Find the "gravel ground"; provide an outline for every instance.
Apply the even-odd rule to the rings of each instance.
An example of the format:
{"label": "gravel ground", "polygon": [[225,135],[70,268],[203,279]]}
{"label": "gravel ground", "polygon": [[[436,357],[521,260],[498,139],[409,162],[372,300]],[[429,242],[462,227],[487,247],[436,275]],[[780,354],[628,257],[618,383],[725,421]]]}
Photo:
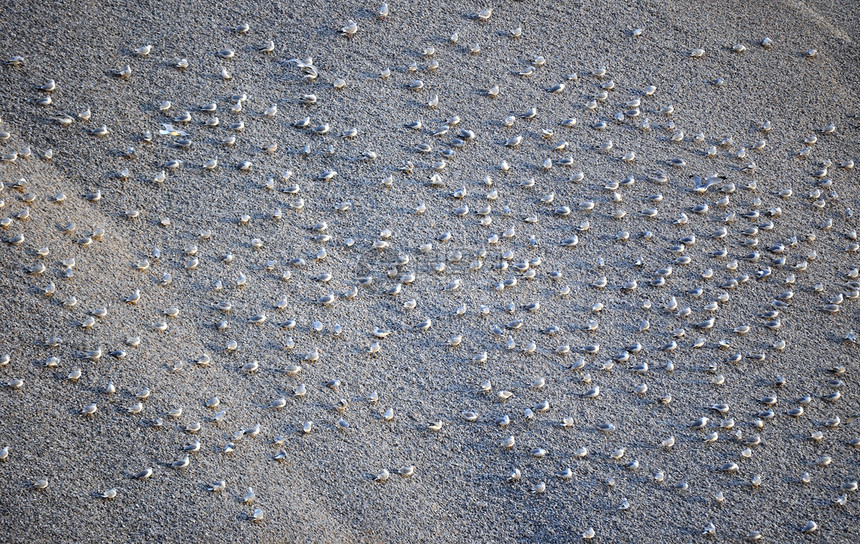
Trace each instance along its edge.
{"label": "gravel ground", "polygon": [[855,2],[661,1],[636,3],[509,1],[492,6],[418,1],[391,5],[387,18],[369,3],[217,4],[164,2],[2,4],[0,60],[24,59],[0,67],[0,202],[0,358],[0,466],[0,530],[8,542],[282,542],[568,542],[590,537],[599,542],[688,542],[712,527],[714,542],[743,540],[857,542],[858,498],[858,317],[857,174],[860,157],[860,13]]}

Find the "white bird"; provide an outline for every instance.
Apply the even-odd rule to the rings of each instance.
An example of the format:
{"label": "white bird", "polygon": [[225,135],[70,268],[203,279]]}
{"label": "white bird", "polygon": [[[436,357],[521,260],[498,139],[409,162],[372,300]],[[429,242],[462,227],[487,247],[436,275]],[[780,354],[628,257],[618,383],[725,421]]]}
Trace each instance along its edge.
{"label": "white bird", "polygon": [[356,33],[358,29],[358,26],[356,22],[352,20],[350,20],[347,25],[341,28],[340,31],[341,34],[348,38],[352,38]]}
{"label": "white bird", "polygon": [[187,467],[190,463],[190,458],[188,454],[176,461],[171,464],[171,468],[178,469],[182,469]]}
{"label": "white bird", "polygon": [[256,498],[255,491],[254,493],[253,488],[249,487],[248,486],[248,490],[244,497],[243,496],[242,502],[246,504],[250,504],[254,502]]}

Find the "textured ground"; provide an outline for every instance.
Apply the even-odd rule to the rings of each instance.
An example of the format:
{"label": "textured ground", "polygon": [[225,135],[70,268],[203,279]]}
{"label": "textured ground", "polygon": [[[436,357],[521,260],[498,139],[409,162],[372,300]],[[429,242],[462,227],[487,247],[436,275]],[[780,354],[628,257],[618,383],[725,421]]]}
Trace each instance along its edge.
{"label": "textured ground", "polygon": [[[348,2],[226,7],[167,2],[3,4],[0,55],[0,142],[0,358],[0,472],[0,530],[4,541],[464,542],[673,541],[797,541],[856,542],[860,537],[856,483],[860,475],[858,376],[858,165],[860,158],[860,12],[854,2],[668,1],[639,3],[501,2],[494,6],[443,2],[393,3],[384,19],[377,4]],[[339,31],[356,22],[352,38]]]}

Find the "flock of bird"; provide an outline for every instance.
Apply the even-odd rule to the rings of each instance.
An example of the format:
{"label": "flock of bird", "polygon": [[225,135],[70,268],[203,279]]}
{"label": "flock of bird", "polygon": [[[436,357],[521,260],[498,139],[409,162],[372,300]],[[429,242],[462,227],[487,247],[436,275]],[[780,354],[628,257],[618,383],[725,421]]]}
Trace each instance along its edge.
{"label": "flock of bird", "polygon": [[[445,84],[448,66],[516,44],[539,27],[498,28],[498,9],[475,11],[449,36],[431,36],[400,65],[363,70],[309,56],[296,44],[276,43],[248,24],[213,31],[231,45],[207,53],[219,70],[199,70],[200,59],[170,57],[146,42],[120,52],[117,66],[90,66],[110,89],[141,99],[136,120],[65,92],[63,79],[40,78],[39,59],[10,53],[3,76],[28,90],[0,134],[0,226],[4,331],[0,338],[1,404],[24,412],[47,394],[67,409],[56,417],[77,436],[98,423],[99,435],[138,429],[173,452],[135,466],[113,465],[114,478],[90,490],[92,501],[117,501],[139,487],[184,474],[213,494],[231,492],[251,524],[266,524],[279,497],[257,494],[270,469],[234,481],[203,460],[257,456],[247,443],[265,442],[272,465],[295,462],[310,436],[329,443],[401,421],[408,436],[440,437],[442,449],[471,437],[482,445],[470,462],[497,467],[484,478],[493,492],[564,498],[597,465],[618,512],[633,509],[658,486],[704,497],[712,509],[697,531],[720,535],[725,502],[780,480],[800,488],[819,479],[829,494],[808,502],[790,530],[814,534],[857,500],[856,321],[860,279],[854,212],[857,190],[853,158],[829,151],[858,123],[849,111],[816,122],[804,139],[777,150],[771,138],[799,119],[746,119],[752,128],[743,134],[705,134],[663,90],[606,66],[564,66],[564,61],[530,53],[485,87],[479,78]],[[51,494],[56,482],[75,475],[34,472],[20,453],[31,438],[17,431],[12,416],[0,418],[0,486],[5,494]],[[344,485],[388,486],[413,481],[443,465],[392,453],[387,464],[360,467],[362,476]],[[762,36],[717,50],[696,45],[675,55],[687,67],[716,54],[728,64],[747,55],[771,55],[781,40]],[[360,52],[364,32],[397,22],[398,11],[383,4],[373,15],[334,26],[328,39]],[[277,92],[259,90],[239,76],[245,66],[277,71],[283,83]],[[581,539],[614,538],[598,516],[575,531]],[[357,125],[361,108],[384,108],[389,118]],[[190,80],[207,100],[197,104],[176,91]],[[786,162],[797,172],[793,180],[778,179],[768,168]],[[780,449],[789,453],[763,471],[754,461]],[[752,523],[740,538],[766,539],[769,527]],[[648,28],[624,31],[629,42],[647,39]],[[363,86],[386,90],[362,94],[363,105],[349,93]],[[733,84],[720,78],[707,82],[706,93]],[[818,51],[798,52],[797,63],[815,61]],[[35,129],[50,135],[41,145],[30,143]],[[631,490],[628,497],[610,493],[617,485]]]}

